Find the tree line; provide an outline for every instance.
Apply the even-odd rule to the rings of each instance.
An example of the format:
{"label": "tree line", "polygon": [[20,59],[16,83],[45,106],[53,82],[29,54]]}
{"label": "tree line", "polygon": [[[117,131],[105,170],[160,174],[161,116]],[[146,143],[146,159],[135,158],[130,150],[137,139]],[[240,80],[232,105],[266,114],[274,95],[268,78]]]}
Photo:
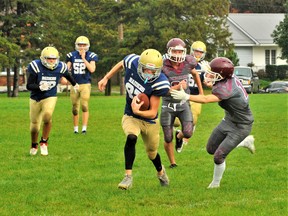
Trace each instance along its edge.
{"label": "tree line", "polygon": [[99,55],[99,60],[96,76],[101,77],[117,62],[126,55],[132,53],[140,54],[144,49],[155,48],[162,53],[166,53],[166,44],[171,38],[178,37],[191,43],[197,40],[205,42],[207,46],[207,59],[209,60],[216,56],[217,51],[220,47],[233,55],[233,44],[229,43],[230,34],[227,27],[226,18],[229,12],[230,0],[204,0],[198,1],[194,0],[188,1],[175,0],[171,1],[163,0],[87,0],[78,1],[70,0],[38,1],[26,0],[0,0],[0,14],[1,18],[0,25],[0,68],[7,68],[8,75],[10,67],[14,72],[14,82],[13,91],[8,96],[18,96],[17,80],[19,77],[18,68],[25,66],[32,60],[39,57],[42,49],[49,45],[55,46],[60,52],[62,61],[64,61],[66,54],[74,49],[75,39],[81,35],[88,36],[91,44],[90,49]]}

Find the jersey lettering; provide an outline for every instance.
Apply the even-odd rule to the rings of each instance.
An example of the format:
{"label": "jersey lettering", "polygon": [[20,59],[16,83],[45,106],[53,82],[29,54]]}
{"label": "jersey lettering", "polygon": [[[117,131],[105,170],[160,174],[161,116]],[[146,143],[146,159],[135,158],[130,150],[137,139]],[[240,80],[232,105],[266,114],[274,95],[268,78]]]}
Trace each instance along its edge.
{"label": "jersey lettering", "polygon": [[126,90],[130,98],[133,99],[133,97],[139,94],[140,93],[141,93],[132,83],[128,82],[125,84],[125,86]]}
{"label": "jersey lettering", "polygon": [[239,89],[241,89],[242,92],[244,97],[245,97],[246,101],[248,99],[248,95],[246,91],[241,83],[238,79],[235,79],[236,84]]}
{"label": "jersey lettering", "polygon": [[85,74],[85,71],[86,67],[85,63],[81,62],[74,62],[73,64],[74,74]]}

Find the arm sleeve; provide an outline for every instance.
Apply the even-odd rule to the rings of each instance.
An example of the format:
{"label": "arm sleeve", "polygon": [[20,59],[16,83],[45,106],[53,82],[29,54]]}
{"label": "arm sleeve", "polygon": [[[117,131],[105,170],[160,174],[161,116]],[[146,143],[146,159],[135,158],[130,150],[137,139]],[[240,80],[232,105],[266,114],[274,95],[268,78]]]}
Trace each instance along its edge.
{"label": "arm sleeve", "polygon": [[39,85],[37,83],[37,75],[30,73],[28,78],[26,88],[29,90],[38,90],[40,91]]}
{"label": "arm sleeve", "polygon": [[68,72],[64,74],[64,76],[74,87],[76,84],[76,82],[70,73],[69,74]]}

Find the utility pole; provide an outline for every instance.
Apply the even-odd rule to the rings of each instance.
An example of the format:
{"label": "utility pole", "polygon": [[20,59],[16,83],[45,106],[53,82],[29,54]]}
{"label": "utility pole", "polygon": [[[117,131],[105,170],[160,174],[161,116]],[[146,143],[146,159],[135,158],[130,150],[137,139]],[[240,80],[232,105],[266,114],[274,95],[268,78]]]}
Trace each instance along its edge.
{"label": "utility pole", "polygon": [[[120,45],[123,42],[124,38],[123,25],[121,21],[118,25],[118,39]],[[121,75],[124,73],[120,72],[122,73],[118,73],[118,79],[120,83],[120,95],[122,95],[126,92],[123,91],[125,91],[124,84],[124,77]],[[116,2],[120,4],[121,2],[121,0],[116,0]],[[122,20],[122,17],[120,17],[120,20]]]}

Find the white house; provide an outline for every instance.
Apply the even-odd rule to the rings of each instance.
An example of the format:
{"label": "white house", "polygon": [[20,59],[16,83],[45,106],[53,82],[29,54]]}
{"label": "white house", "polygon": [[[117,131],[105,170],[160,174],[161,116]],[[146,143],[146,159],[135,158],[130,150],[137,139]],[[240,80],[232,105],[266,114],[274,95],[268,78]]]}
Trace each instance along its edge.
{"label": "white house", "polygon": [[253,70],[257,71],[260,69],[264,69],[266,65],[282,65],[287,64],[286,60],[280,59],[281,53],[281,48],[279,48],[277,44],[274,43],[271,35],[279,23],[284,20],[285,14],[243,13],[230,13],[228,17],[228,22],[229,30],[232,34],[232,38],[231,42],[235,45],[235,51],[238,56],[240,65],[245,66],[250,63],[254,64]]}

